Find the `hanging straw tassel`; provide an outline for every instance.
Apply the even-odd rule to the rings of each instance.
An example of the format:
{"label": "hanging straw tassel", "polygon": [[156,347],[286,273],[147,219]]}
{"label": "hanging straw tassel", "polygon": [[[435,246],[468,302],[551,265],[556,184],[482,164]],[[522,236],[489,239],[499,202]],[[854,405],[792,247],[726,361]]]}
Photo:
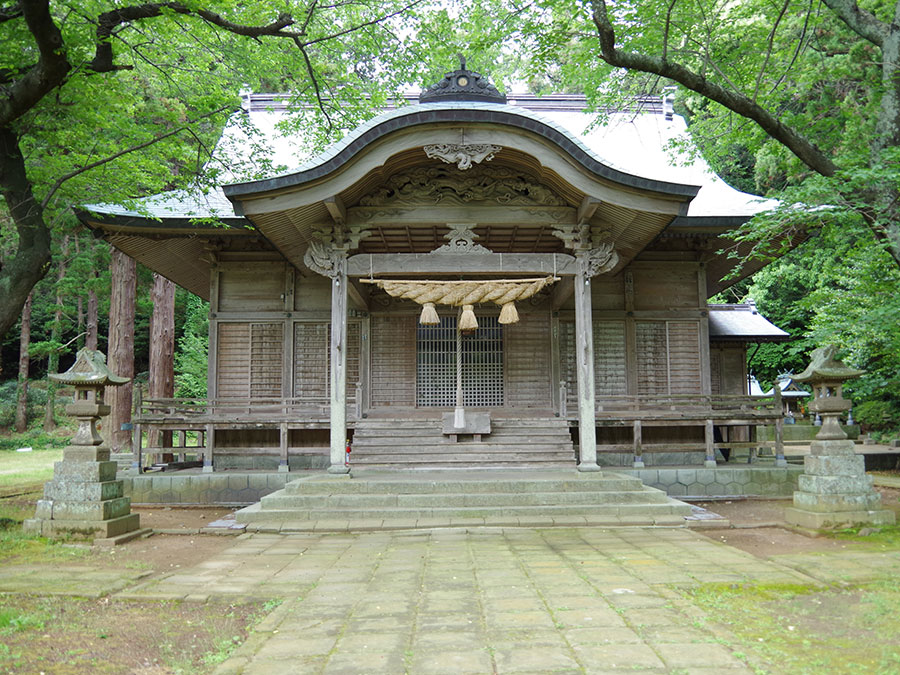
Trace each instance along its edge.
{"label": "hanging straw tassel", "polygon": [[473,305],[468,304],[463,306],[463,310],[461,314],[458,327],[460,331],[475,331],[478,327],[477,319],[474,314],[474,309]]}
{"label": "hanging straw tassel", "polygon": [[499,318],[499,324],[511,324],[519,322],[519,316],[514,302],[509,302],[502,305],[502,307]]}
{"label": "hanging straw tassel", "polygon": [[434,303],[430,302],[426,302],[423,306],[421,314],[420,313],[419,323],[424,326],[432,326],[440,324],[440,320]]}

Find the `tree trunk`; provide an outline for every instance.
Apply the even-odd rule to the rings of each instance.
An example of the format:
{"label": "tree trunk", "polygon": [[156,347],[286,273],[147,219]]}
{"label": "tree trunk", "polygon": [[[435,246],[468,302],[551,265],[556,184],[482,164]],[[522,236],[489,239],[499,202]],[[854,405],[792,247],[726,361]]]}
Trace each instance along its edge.
{"label": "tree trunk", "polygon": [[[108,364],[112,373],[132,380],[134,376],[134,325],[136,282],[136,261],[117,249],[113,249],[111,259],[111,291],[109,325],[109,353]],[[105,399],[112,411],[107,419],[106,437],[111,450],[117,453],[131,451],[131,431],[121,429],[123,424],[130,423],[131,419],[133,381],[117,387],[107,387],[105,391]]]}
{"label": "tree trunk", "polygon": [[[149,363],[149,398],[172,398],[174,394],[174,353],[175,341],[174,337],[175,327],[174,315],[175,293],[175,283],[158,274],[154,274],[154,283],[152,291],[153,312],[150,325],[151,333]],[[161,439],[159,430],[151,429],[148,441],[150,447],[171,447],[172,432],[163,432]],[[164,457],[164,462],[172,459]]]}
{"label": "tree trunk", "polygon": [[0,297],[4,300],[0,305],[0,338],[18,321],[25,301],[34,286],[46,273],[46,266],[50,259],[50,231],[43,219],[43,209],[34,197],[27,175],[24,158],[19,147],[17,133],[10,128],[0,127],[0,190],[10,216],[16,227],[18,238],[16,253],[11,257],[7,257],[0,268]]}
{"label": "tree trunk", "polygon": [[19,362],[15,430],[19,433],[25,432],[27,428],[27,400],[29,369],[30,361],[29,353],[31,326],[32,294],[29,294],[23,307],[22,313],[19,349],[20,347]]}
{"label": "tree trunk", "polygon": [[[98,333],[99,311],[99,302],[95,287],[91,286],[88,291],[87,316],[85,348],[92,350],[98,350]],[[96,272],[93,272],[93,278],[96,279]]]}
{"label": "tree trunk", "polygon": [[[59,258],[55,301],[56,307],[51,328],[50,342],[54,344],[59,344],[62,338],[62,307],[63,299],[61,290],[63,281],[65,277],[69,243],[69,237],[67,234],[63,240]],[[56,383],[48,379],[47,390],[47,399],[43,427],[45,432],[53,431],[56,427],[55,416],[56,394],[57,387]],[[48,374],[58,372],[60,351],[54,347],[48,356]]]}
{"label": "tree trunk", "polygon": [[[80,291],[77,298],[76,329],[77,340],[76,343],[79,350],[84,347],[85,338],[84,335],[84,324],[85,320],[84,309],[83,296]],[[80,256],[80,251],[79,238],[77,235],[74,239],[76,256]]]}

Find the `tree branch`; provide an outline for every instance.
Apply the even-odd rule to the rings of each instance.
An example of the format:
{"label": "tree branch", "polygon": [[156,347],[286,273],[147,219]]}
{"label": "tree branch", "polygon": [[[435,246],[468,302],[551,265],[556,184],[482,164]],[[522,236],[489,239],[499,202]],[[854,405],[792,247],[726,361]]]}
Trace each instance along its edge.
{"label": "tree branch", "polygon": [[752,99],[756,101],[760,91],[762,79],[767,70],[769,61],[771,57],[774,47],[774,39],[778,28],[790,4],[791,0],[784,0],[784,2],[778,16],[771,29],[767,41],[767,48],[764,60],[758,71]]}
{"label": "tree branch", "polygon": [[184,131],[190,131],[190,126],[202,120],[226,111],[233,112],[239,109],[231,106],[224,106],[199,117],[185,125],[123,150],[74,170],[60,177],[53,185],[41,203],[41,209],[45,208],[55,193],[64,182],[85,172],[106,164],[126,155],[143,149]]}
{"label": "tree branch", "polygon": [[870,12],[859,7],[855,0],[823,0],[824,4],[831,9],[854,33],[880,47],[886,38],[890,29],[886,23],[881,21]]}
{"label": "tree branch", "polygon": [[766,133],[789,149],[802,161],[813,170],[825,176],[833,176],[837,168],[830,158],[809,141],[745,95],[727,89],[709,80],[683,65],[648,55],[617,50],[615,44],[615,32],[608,15],[605,0],[592,0],[593,19],[598,31],[602,59],[612,66],[656,74],[678,82],[687,88],[757,123]]}
{"label": "tree branch", "polygon": [[303,42],[304,46],[307,47],[318,43],[332,40],[359,30],[363,28],[381,23],[393,17],[397,16],[422,3],[425,0],[414,0],[405,6],[393,12],[335,33],[317,39]]}
{"label": "tree branch", "polygon": [[19,79],[9,86],[0,102],[0,127],[5,127],[31,109],[50,91],[63,82],[71,67],[66,55],[63,37],[50,12],[49,0],[27,0],[21,7],[28,29],[35,41],[39,54],[38,62]]}
{"label": "tree branch", "polygon": [[1,23],[21,17],[23,15],[23,11],[19,2],[11,5],[0,7],[0,23]]}
{"label": "tree branch", "polygon": [[328,127],[327,129],[329,133],[333,127],[333,123],[326,109],[321,93],[319,83],[311,62],[305,49],[305,45],[300,40],[295,38],[295,43],[303,57],[308,74],[313,85],[319,109],[325,117]]}
{"label": "tree branch", "polygon": [[268,24],[260,26],[247,26],[234,23],[215,13],[204,10],[194,10],[178,2],[166,2],[164,3],[149,3],[124,7],[106,12],[98,16],[96,33],[97,41],[95,56],[89,67],[98,72],[109,72],[123,68],[113,63],[113,52],[110,38],[117,27],[134,21],[158,17],[170,12],[185,15],[194,15],[213,25],[235,34],[255,38],[266,36],[295,37],[293,33],[283,30],[295,23],[289,13],[281,13],[276,20]]}

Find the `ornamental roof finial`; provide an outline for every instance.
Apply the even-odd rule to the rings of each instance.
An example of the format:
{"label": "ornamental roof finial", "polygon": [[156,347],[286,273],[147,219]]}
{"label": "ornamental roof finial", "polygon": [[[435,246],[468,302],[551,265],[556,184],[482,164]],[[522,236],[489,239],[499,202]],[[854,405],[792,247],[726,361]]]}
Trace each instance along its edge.
{"label": "ornamental roof finial", "polygon": [[481,74],[467,69],[465,56],[459,53],[460,69],[446,74],[444,78],[424,91],[419,95],[419,102],[424,103],[450,101],[478,101],[503,104],[507,102],[505,95],[501,93]]}

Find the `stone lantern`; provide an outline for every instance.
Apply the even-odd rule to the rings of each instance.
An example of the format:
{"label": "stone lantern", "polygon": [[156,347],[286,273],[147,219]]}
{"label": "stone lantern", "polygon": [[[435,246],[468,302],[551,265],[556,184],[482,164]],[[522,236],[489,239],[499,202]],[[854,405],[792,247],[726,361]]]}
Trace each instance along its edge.
{"label": "stone lantern", "polygon": [[813,351],[811,363],[804,372],[792,379],[796,381],[809,383],[813,388],[813,397],[809,405],[810,411],[817,413],[822,419],[822,425],[811,447],[813,454],[819,454],[823,450],[827,450],[827,454],[836,454],[841,449],[853,454],[853,445],[840,425],[840,416],[851,409],[852,403],[842,397],[842,388],[845,381],[859,377],[866,371],[851,369],[834,358],[837,350],[835,344]]}
{"label": "stone lantern", "polygon": [[855,453],[853,441],[848,439],[840,424],[840,415],[850,409],[852,404],[841,395],[844,381],[859,377],[864,371],[851,369],[835,358],[837,346],[830,345],[813,351],[810,364],[803,373],[794,377],[795,381],[809,383],[813,388],[813,398],[809,405],[809,410],[820,415],[823,421],[821,428],[810,446],[810,454],[805,458],[804,473],[798,480],[799,490],[794,493],[793,507],[785,509],[786,522],[804,527],[817,528],[847,526],[864,523],[877,524],[894,523],[895,517],[892,511],[880,509],[882,496],[872,487],[872,478],[865,474],[865,458]]}
{"label": "stone lantern", "polygon": [[139,534],[139,515],[130,513],[130,498],[123,496],[123,481],[115,479],[118,464],[110,459],[110,450],[104,446],[96,427],[98,420],[111,411],[103,401],[103,391],[106,386],[117,386],[127,383],[129,379],[113,375],[106,366],[105,357],[100,351],[83,349],[78,352],[75,364],[65,373],[48,375],[56,382],[74,387],[74,401],[66,406],[66,412],[78,420],[78,429],[69,446],[63,450],[63,460],[54,465],[54,478],[44,485],[44,498],[38,501],[35,517],[24,522],[25,531],[49,537],[73,536],[92,537],[114,543],[129,539]]}

